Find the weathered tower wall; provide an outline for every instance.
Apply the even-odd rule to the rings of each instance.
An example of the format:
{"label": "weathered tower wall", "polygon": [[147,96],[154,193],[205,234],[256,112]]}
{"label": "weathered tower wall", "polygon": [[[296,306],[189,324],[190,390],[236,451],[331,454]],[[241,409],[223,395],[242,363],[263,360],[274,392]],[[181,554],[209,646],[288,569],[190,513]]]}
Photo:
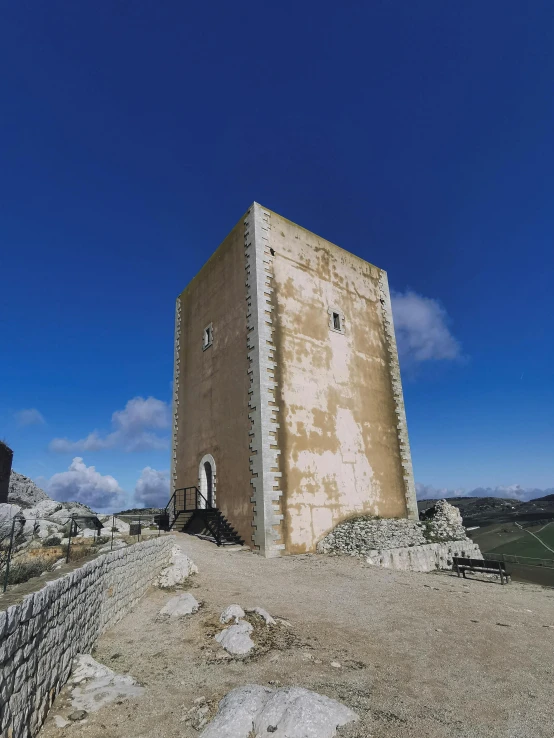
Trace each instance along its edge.
{"label": "weathered tower wall", "polygon": [[[385,517],[417,517],[411,462],[386,273],[272,212],[270,222],[271,267],[273,276],[273,322],[276,351],[276,392],[280,426],[277,445],[280,452],[279,469],[282,475],[281,536],[287,553],[313,551],[318,540],[342,520],[357,514],[370,514]],[[338,313],[340,326],[334,324],[333,313]]]}
{"label": "weathered tower wall", "polygon": [[[249,469],[249,383],[247,349],[247,319],[245,273],[244,219],[241,220],[176,301],[176,310],[174,390],[173,411],[172,490],[195,485],[200,487],[199,466],[204,457],[213,459],[215,504],[230,521],[248,545],[252,545],[253,515],[251,476]],[[203,332],[210,324],[213,331],[213,344],[207,348],[203,348]]]}

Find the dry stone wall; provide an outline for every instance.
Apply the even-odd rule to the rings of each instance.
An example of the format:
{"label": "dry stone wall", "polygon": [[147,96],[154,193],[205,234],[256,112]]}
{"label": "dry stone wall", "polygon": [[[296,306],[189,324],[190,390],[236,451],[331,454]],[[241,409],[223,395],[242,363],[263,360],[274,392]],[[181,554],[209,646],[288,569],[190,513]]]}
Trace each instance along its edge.
{"label": "dry stone wall", "polygon": [[37,734],[56,695],[68,679],[73,658],[79,653],[89,652],[99,635],[120,620],[142,596],[153,582],[161,569],[168,563],[175,540],[174,536],[163,536],[103,555],[65,576],[50,582],[41,590],[25,597],[22,602],[0,613],[0,737],[5,738],[31,738]]}
{"label": "dry stone wall", "polygon": [[479,547],[467,536],[459,510],[444,500],[439,500],[428,520],[418,521],[403,519],[376,519],[368,517],[359,517],[342,522],[318,543],[317,549],[320,553],[343,554],[366,557],[368,563],[389,568],[428,571],[439,568],[452,568],[452,556],[466,556],[474,558],[482,558]]}

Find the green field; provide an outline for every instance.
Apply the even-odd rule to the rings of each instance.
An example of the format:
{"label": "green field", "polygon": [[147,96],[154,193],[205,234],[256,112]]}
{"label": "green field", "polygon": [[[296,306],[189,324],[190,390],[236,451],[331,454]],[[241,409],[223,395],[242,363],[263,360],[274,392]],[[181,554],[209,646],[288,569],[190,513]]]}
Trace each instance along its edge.
{"label": "green field", "polygon": [[[496,524],[480,528],[468,533],[480,547],[483,553],[509,554],[524,557],[547,559],[554,559],[554,523],[554,521],[545,526],[541,525],[522,529],[513,523]],[[534,537],[531,533],[535,534],[540,540]],[[547,546],[553,550],[549,551]]]}

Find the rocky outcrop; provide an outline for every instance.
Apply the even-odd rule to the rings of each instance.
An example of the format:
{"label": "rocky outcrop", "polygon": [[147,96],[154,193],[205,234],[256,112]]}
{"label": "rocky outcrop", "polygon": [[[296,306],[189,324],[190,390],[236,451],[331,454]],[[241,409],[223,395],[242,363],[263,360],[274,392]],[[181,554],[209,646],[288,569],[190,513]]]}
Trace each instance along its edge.
{"label": "rocky outcrop", "polygon": [[29,478],[12,470],[9,483],[8,502],[18,505],[22,508],[30,508],[45,500],[50,500],[49,496]]}
{"label": "rocky outcrop", "polygon": [[440,568],[452,568],[452,556],[469,556],[475,558],[482,558],[479,548],[467,536],[459,510],[451,505],[445,500],[439,500],[432,511],[427,511],[426,520],[416,521],[405,519],[377,519],[365,516],[347,520],[341,523],[318,543],[317,549],[318,553],[345,554],[364,557],[369,563],[390,568],[424,571]]}
{"label": "rocky outcrop", "polygon": [[194,563],[182,550],[179,546],[173,546],[169,565],[162,570],[159,575],[156,582],[157,586],[161,588],[169,588],[181,585],[185,582],[187,578],[193,574],[198,573],[198,568]]}
{"label": "rocky outcrop", "polygon": [[252,684],[237,688],[228,693],[219,704],[218,713],[201,734],[201,738],[250,738],[250,736],[264,736],[272,734],[281,738],[305,738],[312,736],[319,738],[331,738],[336,735],[337,728],[359,719],[358,715],[346,706],[328,697],[300,687],[286,687],[278,689]]}

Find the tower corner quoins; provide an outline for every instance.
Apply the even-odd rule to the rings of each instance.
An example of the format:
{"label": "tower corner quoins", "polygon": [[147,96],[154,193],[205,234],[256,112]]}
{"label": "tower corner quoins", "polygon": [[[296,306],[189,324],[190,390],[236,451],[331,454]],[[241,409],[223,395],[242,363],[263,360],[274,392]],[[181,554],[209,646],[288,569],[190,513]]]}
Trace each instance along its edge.
{"label": "tower corner quoins", "polygon": [[176,301],[175,320],[174,357],[173,387],[172,410],[172,445],[171,468],[171,485],[170,494],[175,492],[177,476],[177,449],[178,437],[179,407],[179,390],[180,368],[180,349],[181,327],[181,300],[179,296]]}
{"label": "tower corner quoins", "polygon": [[391,381],[397,419],[397,432],[398,436],[405,491],[405,495],[408,518],[419,519],[416,495],[406,417],[397,347],[396,342],[387,273],[381,270],[379,276],[379,293],[386,341],[389,358]]}
{"label": "tower corner quoins", "polygon": [[248,371],[250,379],[249,397],[250,439],[250,464],[252,492],[251,500],[254,505],[253,525],[254,529],[252,538],[255,546],[267,557],[278,556],[284,545],[279,542],[281,537],[280,529],[282,517],[280,513],[279,465],[280,451],[277,447],[278,411],[276,404],[276,394],[277,384],[275,376],[276,360],[273,336],[272,305],[273,255],[270,245],[271,214],[254,202],[244,219],[244,237],[246,280]]}

